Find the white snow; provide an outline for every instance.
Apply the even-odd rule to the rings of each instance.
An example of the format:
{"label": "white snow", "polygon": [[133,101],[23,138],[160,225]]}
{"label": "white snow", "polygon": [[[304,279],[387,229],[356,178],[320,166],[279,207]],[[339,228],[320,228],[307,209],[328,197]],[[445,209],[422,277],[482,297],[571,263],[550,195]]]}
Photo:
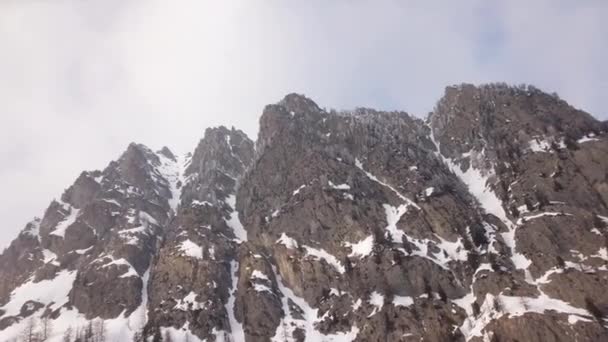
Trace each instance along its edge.
{"label": "white snow", "polygon": [[414,304],[414,301],[412,297],[406,296],[394,296],[393,301],[393,305],[396,306],[402,306],[406,307],[410,306]]}
{"label": "white snow", "polygon": [[265,274],[258,270],[254,270],[251,275],[251,278],[254,279],[260,279],[269,281],[269,279]]}
{"label": "white snow", "polygon": [[139,275],[135,269],[130,262],[123,258],[115,259],[114,257],[106,255],[106,256],[101,257],[94,262],[99,262],[108,258],[112,260],[100,266],[101,268],[105,268],[116,265],[119,266],[123,266],[123,265],[128,267],[127,271],[120,276],[120,278],[124,278],[128,277],[135,276],[139,277]]}
{"label": "white snow", "polygon": [[608,261],[608,249],[605,247],[603,247],[599,249],[597,253],[590,256],[590,257],[594,257],[602,259],[606,261]]}
{"label": "white snow", "polygon": [[[67,297],[76,274],[75,272],[62,271],[52,280],[43,281],[35,284],[31,283],[17,289],[12,293],[18,292],[17,296],[22,296],[23,300],[32,298],[34,294],[42,295],[41,302],[46,303],[54,302],[49,308],[54,309],[61,307],[59,316],[52,320],[52,332],[47,342],[62,342],[64,332],[69,328],[74,329],[87,326],[88,322],[83,314],[74,309],[68,309],[61,306],[67,302]],[[147,281],[149,274],[149,269],[142,278],[143,283],[141,304],[130,316],[125,317],[124,312],[116,318],[104,321],[107,341],[131,341],[136,330],[142,329],[147,320]],[[18,337],[28,320],[24,320],[7,328],[0,333],[0,338],[7,340]],[[45,309],[44,308],[37,311],[32,317],[39,318]],[[200,341],[200,339],[191,338],[191,342]],[[97,324],[101,320],[95,319],[92,323]],[[17,300],[14,296],[9,304]]]}
{"label": "white snow", "polygon": [[300,191],[306,187],[305,183],[304,185],[303,183],[300,187],[293,191],[292,196],[293,196],[297,195]]}
{"label": "white snow", "polygon": [[[295,342],[296,340],[293,334],[297,327],[305,331],[305,342],[352,342],[357,336],[359,329],[355,326],[351,327],[350,331],[326,335],[316,330],[315,324],[323,319],[318,316],[318,310],[311,307],[303,298],[299,297],[290,289],[283,284],[281,277],[274,268],[275,276],[277,280],[277,284],[282,295],[281,300],[285,315],[282,319],[274,335],[271,339],[272,342]],[[290,306],[290,301],[300,308],[303,313],[303,320],[292,316]]]}
{"label": "white snow", "polygon": [[171,193],[171,197],[169,200],[169,204],[173,212],[176,213],[180,202],[182,187],[179,185],[185,185],[184,173],[186,161],[184,156],[176,156],[176,160],[173,160],[160,153],[156,153],[160,161],[160,165],[156,169],[157,171],[166,182]]}
{"label": "white snow", "polygon": [[425,190],[424,192],[426,197],[428,197],[432,195],[434,191],[434,187],[430,187],[426,189]]}
{"label": "white snow", "polygon": [[203,303],[196,301],[197,294],[192,291],[189,293],[183,298],[177,301],[177,304],[173,307],[176,309],[184,311],[194,310],[205,309],[205,307],[204,303]]}
{"label": "white snow", "polygon": [[384,304],[384,296],[375,290],[374,292],[372,292],[368,301],[370,305],[374,306],[374,308],[372,312],[368,317],[370,317],[381,311]]}
{"label": "white snow", "polygon": [[229,220],[225,220],[229,227],[231,227],[236,237],[236,241],[239,242],[247,241],[247,232],[240,221],[238,212],[236,209],[236,196],[233,194],[227,197],[226,202],[232,209]]}
{"label": "white snow", "polygon": [[109,203],[115,205],[119,207],[121,207],[121,204],[114,199],[104,199],[106,198],[102,199],[101,200],[107,203]]}
{"label": "white snow", "polygon": [[408,205],[406,204],[399,205],[397,208],[389,204],[383,204],[385,211],[387,225],[386,229],[389,233],[393,242],[402,242],[402,237],[406,234],[397,228],[397,224],[401,218],[407,211]]}
{"label": "white snow", "polygon": [[58,236],[63,238],[65,237],[65,233],[68,227],[73,224],[77,220],[80,210],[75,208],[68,204],[65,204],[63,208],[69,210],[69,214],[60,222],[59,222],[55,228],[50,234]]}
{"label": "white snow", "polygon": [[370,255],[373,249],[374,241],[373,235],[369,235],[369,236],[358,242],[354,243],[345,242],[344,245],[351,248],[351,252],[348,257],[356,257],[363,258]]}
{"label": "white snow", "polygon": [[47,249],[43,249],[42,251],[44,260],[43,261],[45,264],[51,262],[56,261],[57,259],[57,255],[53,252]]}
{"label": "white snow", "polygon": [[159,226],[159,224],[157,220],[145,211],[139,211],[139,218],[140,222],[144,225],[151,224],[158,226]]}
{"label": "white snow", "polygon": [[416,209],[420,209],[420,207],[415,203],[411,200],[402,194],[393,187],[387,183],[381,181],[375,176],[364,169],[362,163],[357,159],[355,159],[355,166],[361,170],[368,178],[389,189],[394,193],[403,201],[406,203],[406,206],[412,206],[416,208]]}
{"label": "white snow", "polygon": [[267,286],[263,284],[255,283],[252,285],[254,286],[254,290],[258,292],[264,292],[273,293],[271,289]]}
{"label": "white snow", "polygon": [[45,305],[53,303],[49,308],[56,309],[68,301],[68,294],[72,287],[73,282],[76,276],[76,272],[64,270],[57,273],[53,279],[34,282],[32,278],[12,291],[9,302],[0,308],[5,312],[4,316],[11,316],[18,315],[23,304],[29,300],[33,300],[41,303]]}
{"label": "white snow", "polygon": [[594,141],[598,141],[599,139],[595,137],[596,136],[592,133],[589,134],[577,140],[577,143],[581,144],[587,142]]}
{"label": "white snow", "polygon": [[245,336],[242,323],[241,323],[236,319],[234,309],[235,311],[235,305],[238,280],[239,265],[237,261],[232,261],[230,265],[230,272],[232,276],[232,282],[230,292],[230,296],[226,304],[225,308],[228,315],[231,330],[232,340],[235,341],[245,341]]}
{"label": "white snow", "polygon": [[213,204],[207,201],[192,200],[191,206],[213,206]]}
{"label": "white snow", "polygon": [[202,259],[203,257],[203,248],[189,239],[186,240],[181,242],[179,246],[179,249],[187,256],[198,259]]}
{"label": "white snow", "polygon": [[563,216],[572,216],[571,214],[558,212],[541,212],[543,213],[539,213],[532,215],[522,217],[517,220],[517,224],[520,225],[524,223],[524,221],[534,220],[535,219],[548,216],[548,217]]}
{"label": "white snow", "polygon": [[341,184],[337,185],[332,182],[333,181],[328,181],[329,186],[334,189],[341,190],[350,190],[350,186],[347,184]]}
{"label": "white snow", "polygon": [[551,148],[551,143],[545,139],[539,137],[535,137],[535,138],[529,141],[529,149],[533,152],[549,152]]}
{"label": "white snow", "polygon": [[[169,335],[172,340],[177,342],[178,341],[202,342],[206,342],[208,340],[202,340],[192,333],[189,327],[189,323],[187,320],[182,327],[178,329],[171,327],[161,327],[161,336]],[[227,342],[223,339],[223,336],[217,336],[215,341],[219,342],[220,341]],[[213,333],[218,333],[214,329]]]}
{"label": "white snow", "polygon": [[287,234],[283,232],[279,239],[275,242],[278,244],[283,244],[286,248],[291,249],[297,249],[299,245],[298,244],[296,240],[288,236],[287,235]]}
{"label": "white snow", "polygon": [[73,252],[78,254],[83,255],[90,251],[91,250],[92,250],[94,246],[93,245],[89,247],[88,248],[75,250]]}
{"label": "white snow", "polygon": [[[441,241],[436,245],[443,251],[440,253],[435,254],[435,258],[439,259],[440,262],[447,264],[451,260],[464,261],[468,261],[468,253],[464,246],[462,242],[462,238],[459,237],[456,242],[451,242],[442,238],[442,237],[436,234],[434,235]],[[443,252],[448,256],[446,257]]]}
{"label": "white snow", "polygon": [[352,310],[355,311],[356,311],[360,308],[362,304],[362,300],[360,298],[358,299],[354,302],[353,302],[352,306]]}
{"label": "white snow", "polygon": [[[526,269],[532,262],[523,255],[516,251],[515,232],[518,227],[508,218],[503,206],[502,202],[488,185],[490,177],[494,175],[493,167],[488,170],[475,169],[471,164],[464,173],[460,168],[452,159],[444,157],[440,152],[440,144],[435,140],[432,128],[431,129],[431,139],[437,147],[436,155],[441,158],[453,173],[459,177],[464,184],[468,187],[469,191],[477,200],[486,213],[493,215],[502,221],[508,228],[507,232],[501,234],[505,243],[511,252],[513,262],[518,269]],[[476,158],[483,160],[484,156],[484,150],[478,153],[473,151],[468,152],[471,159]]]}
{"label": "white snow", "polygon": [[[337,258],[324,250],[304,245],[302,247],[305,249],[307,257],[312,257],[318,259],[323,260],[336,269],[340,273],[344,273],[345,269],[344,267]],[[278,244],[283,244],[286,248],[291,249],[295,249],[299,248],[298,242],[294,239],[288,236],[283,232],[279,239],[275,242]]]}
{"label": "white snow", "polygon": [[[520,316],[528,312],[540,313],[541,314],[547,311],[554,311],[560,313],[565,313],[577,316],[582,316],[582,319],[590,318],[589,311],[575,307],[566,302],[552,298],[541,292],[540,297],[520,297],[500,295],[494,296],[488,293],[485,298],[483,303],[480,307],[480,314],[476,319],[470,315],[460,328],[464,335],[467,341],[476,336],[481,337],[484,327],[493,320],[505,315],[512,317]],[[496,305],[500,310],[495,310]]]}
{"label": "white snow", "polygon": [[341,274],[345,272],[345,268],[336,257],[322,249],[319,249],[307,246],[303,246],[306,251],[306,256],[311,256],[323,260],[336,269]]}
{"label": "white snow", "polygon": [[146,222],[144,225],[118,231],[118,233],[125,243],[125,244],[129,244],[137,246],[139,245],[139,239],[138,235],[146,235],[150,234],[150,230]]}

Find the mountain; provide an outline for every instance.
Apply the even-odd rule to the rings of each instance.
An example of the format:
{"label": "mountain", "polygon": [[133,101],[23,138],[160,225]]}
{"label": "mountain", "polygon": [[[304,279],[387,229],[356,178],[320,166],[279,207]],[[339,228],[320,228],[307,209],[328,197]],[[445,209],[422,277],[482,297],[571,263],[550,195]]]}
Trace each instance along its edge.
{"label": "mountain", "polygon": [[290,94],[276,104],[266,106],[261,117],[259,134],[255,143],[238,129],[209,128],[192,154],[176,156],[167,147],[157,152],[135,143],[102,171],[83,172],[58,200],[52,201],[42,218],[31,221],[0,256],[0,340],[97,341],[290,341],[608,341],[608,125],[531,86],[511,87],[503,84],[477,85],[450,86],[425,121],[401,112],[384,112],[363,108],[346,112],[326,111],[302,95]]}

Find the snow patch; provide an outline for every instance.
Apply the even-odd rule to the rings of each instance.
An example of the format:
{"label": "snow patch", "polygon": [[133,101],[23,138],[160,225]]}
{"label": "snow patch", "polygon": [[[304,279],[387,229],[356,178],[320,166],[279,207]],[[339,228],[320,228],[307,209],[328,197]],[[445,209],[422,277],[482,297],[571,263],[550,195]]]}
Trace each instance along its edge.
{"label": "snow patch", "polygon": [[179,310],[184,311],[196,310],[205,309],[205,307],[204,303],[203,303],[196,301],[197,294],[192,291],[190,293],[183,298],[177,301],[177,303],[174,307],[174,308]]}
{"label": "snow patch", "polygon": [[286,248],[291,249],[297,249],[299,246],[296,240],[288,236],[287,235],[287,234],[283,232],[279,239],[275,242],[278,244],[283,244]]}
{"label": "snow patch", "polygon": [[[311,307],[303,298],[299,297],[290,289],[282,283],[282,278],[273,267],[278,287],[282,295],[281,300],[283,308],[284,316],[278,326],[274,336],[271,339],[272,342],[295,342],[296,338],[293,335],[297,327],[305,331],[305,342],[351,342],[357,337],[359,330],[356,326],[351,327],[350,331],[326,335],[317,330],[315,325],[323,319],[318,316],[318,310]],[[290,301],[298,307],[302,312],[303,319],[297,318],[292,316],[292,310],[290,307]]]}
{"label": "snow patch", "polygon": [[254,270],[251,275],[251,278],[254,279],[260,279],[268,281],[270,280],[265,274],[258,270]]}
{"label": "snow patch", "polygon": [[351,252],[348,257],[356,257],[363,258],[370,255],[373,249],[374,239],[373,235],[371,235],[356,243],[352,243],[346,242],[343,244],[347,247],[351,248]]}
{"label": "snow patch", "polygon": [[412,297],[406,296],[394,296],[393,301],[393,305],[396,306],[401,306],[408,307],[414,304],[414,301]]}
{"label": "snow patch", "polygon": [[238,281],[239,264],[235,261],[231,261],[230,266],[230,272],[232,276],[232,282],[230,292],[230,296],[226,304],[225,308],[228,315],[232,338],[233,341],[245,341],[245,336],[242,324],[236,319],[235,312],[235,308],[236,296]]}
{"label": "snow patch", "polygon": [[178,248],[187,256],[198,259],[202,259],[203,257],[203,248],[189,239],[186,240],[181,242]]}
{"label": "snow patch", "polygon": [[63,238],[65,237],[65,233],[68,227],[72,225],[77,220],[80,210],[75,208],[68,204],[65,204],[63,208],[69,210],[69,214],[60,222],[59,222],[55,228],[50,234]]}
{"label": "snow patch", "polygon": [[345,268],[336,257],[322,249],[318,249],[311,247],[307,246],[303,246],[306,251],[306,256],[311,256],[315,258],[323,260],[336,269],[341,274],[345,273]]}
{"label": "snow patch", "polygon": [[305,183],[304,185],[303,183],[300,187],[293,191],[292,196],[293,196],[297,195],[300,191],[306,187]]}
{"label": "snow patch", "polygon": [[231,207],[232,211],[228,220],[225,220],[229,227],[231,227],[236,237],[236,241],[239,242],[247,241],[247,232],[240,221],[238,212],[236,209],[236,197],[233,193],[232,195],[228,196],[225,202]]}
{"label": "snow patch", "polygon": [[372,312],[368,317],[370,317],[381,311],[383,307],[384,303],[384,296],[375,290],[374,292],[372,292],[368,301],[370,305],[374,306],[374,308]]}
{"label": "snow patch", "polygon": [[328,181],[329,186],[334,189],[339,190],[350,190],[350,186],[347,184],[341,184],[337,185],[332,182],[333,181]]}

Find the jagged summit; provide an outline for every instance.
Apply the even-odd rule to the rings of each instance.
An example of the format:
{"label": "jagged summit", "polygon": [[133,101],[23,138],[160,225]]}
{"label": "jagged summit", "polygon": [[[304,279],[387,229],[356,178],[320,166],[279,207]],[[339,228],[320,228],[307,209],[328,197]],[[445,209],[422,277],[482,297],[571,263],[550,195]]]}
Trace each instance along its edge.
{"label": "jagged summit", "polygon": [[104,331],[108,340],[239,341],[255,342],[314,341],[607,341],[608,296],[604,289],[608,279],[608,144],[604,123],[535,88],[494,84],[449,86],[426,122],[402,112],[386,112],[367,109],[339,112],[324,110],[303,95],[290,94],[278,103],[264,107],[256,145],[240,130],[221,126],[207,129],[192,153],[180,157],[164,147],[157,153],[141,144],[130,144],[126,151],[103,170],[84,172],[45,212],[43,218],[30,222],[0,257],[0,341],[15,339],[32,324],[54,323],[48,341],[62,341],[71,327],[70,342],[91,332]]}

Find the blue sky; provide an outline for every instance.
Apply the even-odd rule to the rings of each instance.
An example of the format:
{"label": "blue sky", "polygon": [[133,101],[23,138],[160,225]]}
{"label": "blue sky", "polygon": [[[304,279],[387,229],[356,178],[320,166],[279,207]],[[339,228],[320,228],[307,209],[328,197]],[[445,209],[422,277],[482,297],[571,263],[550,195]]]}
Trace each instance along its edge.
{"label": "blue sky", "polygon": [[132,140],[157,148],[166,145],[179,152],[191,151],[206,127],[222,124],[238,126],[254,137],[263,105],[277,101],[290,92],[304,93],[327,108],[347,109],[358,106],[404,110],[421,117],[431,111],[446,85],[463,82],[478,83],[501,81],[515,84],[531,83],[547,91],[559,93],[562,98],[600,118],[608,119],[608,107],[605,97],[608,92],[608,26],[608,1],[515,0],[499,2],[479,0],[461,1],[298,1],[110,0],[74,1],[7,0],[0,2],[0,104],[0,159],[0,185],[4,193],[0,207],[3,225],[0,246],[5,245],[32,216],[41,216],[49,201],[60,194],[82,170],[103,168],[111,159],[115,159]]}

